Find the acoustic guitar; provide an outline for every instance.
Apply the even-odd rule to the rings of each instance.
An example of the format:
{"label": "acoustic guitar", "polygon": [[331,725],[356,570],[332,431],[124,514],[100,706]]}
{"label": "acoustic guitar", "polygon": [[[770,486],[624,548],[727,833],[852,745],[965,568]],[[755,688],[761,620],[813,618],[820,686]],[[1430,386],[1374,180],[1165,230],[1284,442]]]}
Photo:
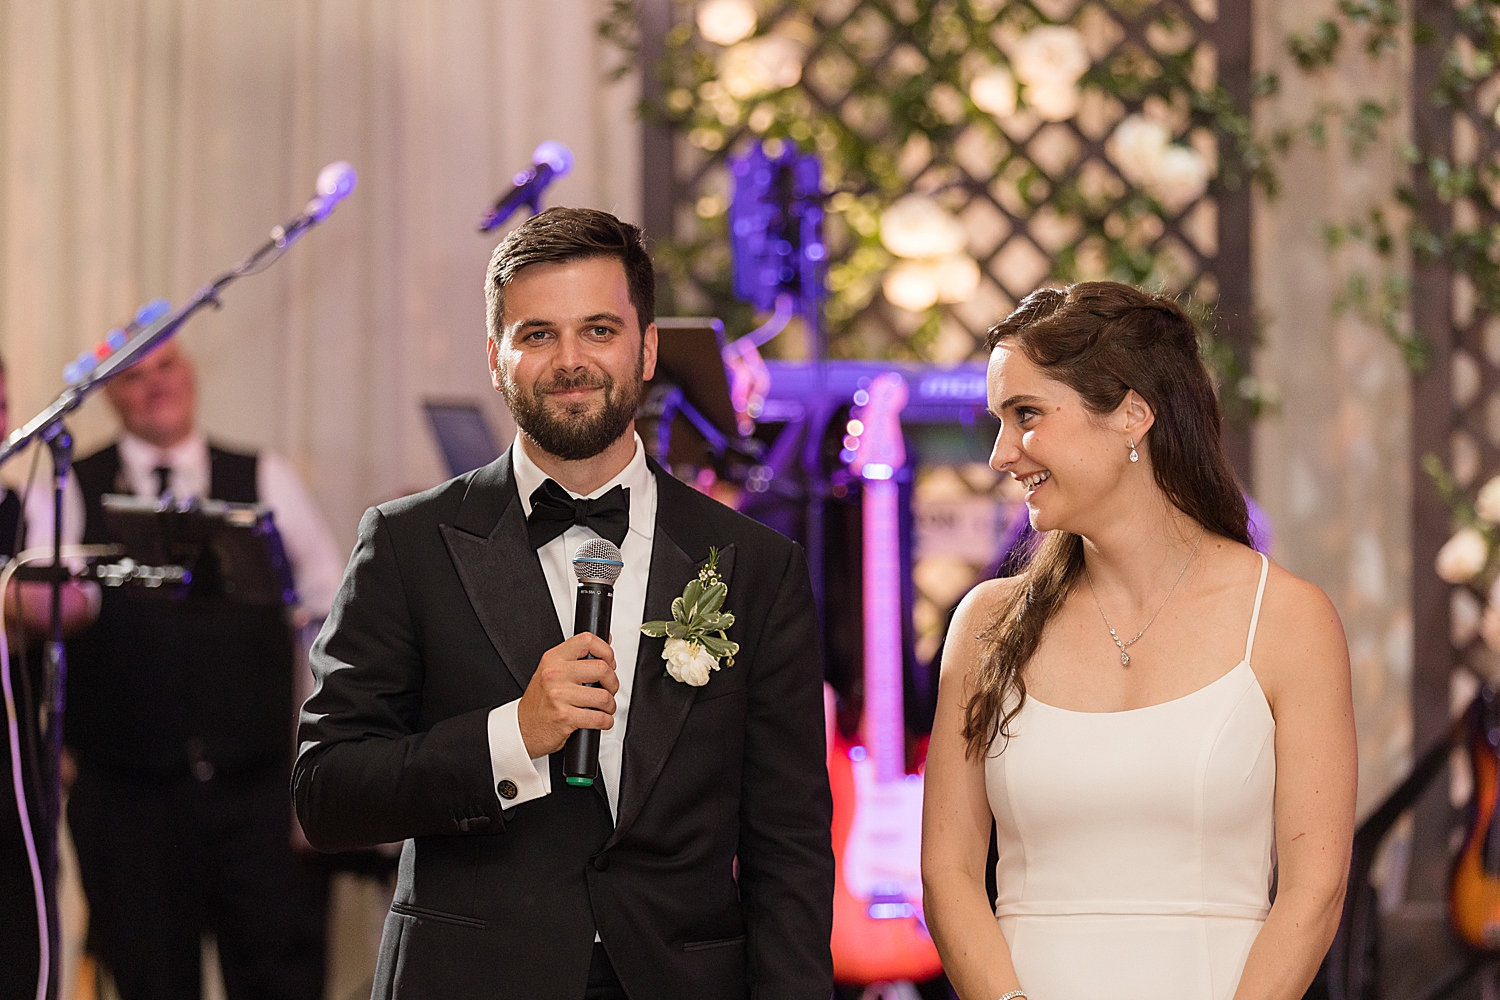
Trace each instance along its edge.
{"label": "acoustic guitar", "polygon": [[868,388],[868,402],[855,411],[850,434],[858,439],[850,469],[862,479],[864,664],[865,700],[861,743],[833,740],[828,763],[834,798],[833,831],[836,867],[832,947],[836,980],[858,984],[932,978],[942,967],[923,918],[920,861],[922,772],[908,773],[903,701],[903,656],[898,473],[906,463],[899,415],[909,396],[904,378],[891,371],[874,378]]}

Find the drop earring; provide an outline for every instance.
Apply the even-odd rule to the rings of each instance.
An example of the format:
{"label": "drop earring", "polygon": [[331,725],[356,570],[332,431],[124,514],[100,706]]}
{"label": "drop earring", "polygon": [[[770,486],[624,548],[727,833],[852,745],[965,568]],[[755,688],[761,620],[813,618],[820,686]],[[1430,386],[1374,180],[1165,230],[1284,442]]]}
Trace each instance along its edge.
{"label": "drop earring", "polygon": [[1130,448],[1129,459],[1130,463],[1135,463],[1139,461],[1139,456],[1132,438],[1128,442]]}

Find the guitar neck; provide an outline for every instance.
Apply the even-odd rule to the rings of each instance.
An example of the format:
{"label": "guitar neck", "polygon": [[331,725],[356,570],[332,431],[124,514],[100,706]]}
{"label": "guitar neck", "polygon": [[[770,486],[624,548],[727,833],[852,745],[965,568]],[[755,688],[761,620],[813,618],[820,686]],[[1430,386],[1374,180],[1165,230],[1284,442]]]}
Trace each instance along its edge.
{"label": "guitar neck", "polygon": [[899,533],[899,488],[894,478],[865,481],[863,491],[863,589],[865,702],[863,726],[865,740],[880,782],[899,780],[906,774],[903,693],[903,643]]}

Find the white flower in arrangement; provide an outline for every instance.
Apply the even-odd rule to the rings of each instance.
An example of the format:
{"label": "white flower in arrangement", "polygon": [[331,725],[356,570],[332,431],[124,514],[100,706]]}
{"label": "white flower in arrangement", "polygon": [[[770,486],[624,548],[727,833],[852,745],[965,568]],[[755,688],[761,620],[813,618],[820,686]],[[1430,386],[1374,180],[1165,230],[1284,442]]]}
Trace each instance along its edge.
{"label": "white flower in arrangement", "polygon": [[1475,500],[1475,513],[1481,519],[1491,524],[1500,524],[1500,476],[1496,476],[1488,480],[1480,489]]}
{"label": "white flower in arrangement", "polygon": [[931,307],[939,300],[940,288],[932,268],[924,261],[904,261],[886,272],[882,280],[882,290],[886,300],[900,308],[915,312],[921,312]]}
{"label": "white flower in arrangement", "polygon": [[945,256],[961,252],[965,243],[965,234],[961,222],[929,196],[918,194],[909,194],[896,201],[883,212],[880,219],[880,239],[886,250],[897,256],[915,259]]}
{"label": "white flower in arrangement", "polygon": [[795,86],[801,78],[805,55],[804,46],[794,38],[772,34],[746,40],[726,50],[720,60],[720,83],[731,96],[742,101],[770,92]]}
{"label": "white flower in arrangement", "polygon": [[1064,121],[1074,116],[1078,112],[1081,96],[1079,90],[1073,83],[1056,83],[1038,86],[1032,85],[1027,87],[1026,94],[1028,107],[1042,119],[1048,121]]}
{"label": "white flower in arrangement", "polygon": [[903,309],[919,313],[940,301],[952,303],[965,300],[978,286],[980,279],[979,267],[965,251],[966,235],[962,223],[929,196],[911,193],[889,206],[880,218],[880,237],[885,248],[895,256],[907,258],[888,271],[881,282],[886,300]]}
{"label": "white flower in arrangement", "polygon": [[1160,160],[1153,192],[1164,207],[1173,212],[1180,211],[1202,196],[1207,188],[1210,176],[1209,166],[1203,156],[1190,146],[1174,145],[1166,149]]}
{"label": "white flower in arrangement", "polygon": [[1493,604],[1489,604],[1485,609],[1478,627],[1478,634],[1488,648],[1493,651],[1500,652],[1500,609]]}
{"label": "white flower in arrangement", "polygon": [[1479,599],[1469,587],[1453,587],[1450,591],[1450,603],[1449,616],[1451,645],[1456,649],[1464,649],[1477,635],[1485,610]]}
{"label": "white flower in arrangement", "polygon": [[1011,63],[1017,77],[1029,87],[1042,88],[1062,85],[1073,86],[1088,69],[1091,62],[1083,36],[1075,28],[1059,25],[1043,25],[1033,29],[1020,38],[1011,54]]}
{"label": "white flower in arrangement", "polygon": [[1172,143],[1169,130],[1162,124],[1139,114],[1126,116],[1117,126],[1110,140],[1110,157],[1125,178],[1154,196],[1170,211],[1180,211],[1204,194],[1212,173],[1207,160],[1192,147]]}
{"label": "white flower in arrangement", "polygon": [[975,106],[993,116],[1002,118],[1014,115],[1017,105],[1017,87],[1015,79],[1007,69],[997,66],[985,70],[976,76],[970,84],[969,95]]}
{"label": "white flower in arrangement", "polygon": [[941,257],[903,261],[887,272],[882,281],[882,290],[887,300],[894,305],[913,312],[922,312],[938,302],[953,303],[965,301],[977,288],[981,277],[978,264],[965,252]]}
{"label": "white flower in arrangement", "polygon": [[938,292],[939,301],[950,303],[964,302],[978,288],[981,277],[979,266],[975,260],[966,253],[958,253],[934,260],[931,265]]}
{"label": "white flower in arrangement", "polygon": [[1165,126],[1140,114],[1132,114],[1123,119],[1116,128],[1112,137],[1111,158],[1126,179],[1138,186],[1147,187],[1155,182],[1159,166],[1170,142],[1170,134]]}
{"label": "white flower in arrangement", "polygon": [[1437,575],[1446,582],[1452,584],[1466,584],[1480,573],[1488,560],[1488,544],[1483,534],[1473,526],[1466,526],[1454,534],[1441,548],[1436,558],[1435,565]]}
{"label": "white flower in arrangement", "polygon": [[697,9],[696,22],[700,35],[709,42],[723,46],[732,45],[746,38],[754,32],[757,22],[757,12],[752,0],[705,0]]}
{"label": "white flower in arrangement", "polygon": [[703,646],[683,639],[667,638],[663,654],[667,672],[673,679],[691,686],[704,686],[708,681],[712,671],[719,669],[719,660]]}

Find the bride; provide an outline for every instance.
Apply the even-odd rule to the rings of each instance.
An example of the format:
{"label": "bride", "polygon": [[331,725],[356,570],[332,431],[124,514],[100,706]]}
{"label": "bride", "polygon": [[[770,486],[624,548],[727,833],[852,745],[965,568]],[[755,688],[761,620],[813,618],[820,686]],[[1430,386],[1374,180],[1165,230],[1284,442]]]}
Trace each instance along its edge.
{"label": "bride", "polygon": [[[952,622],[942,663],[939,704],[927,762],[923,830],[925,913],[946,971],[962,1000],[1246,1000],[1301,998],[1333,937],[1341,913],[1352,837],[1357,765],[1347,648],[1338,616],[1323,591],[1270,563],[1250,546],[1245,503],[1220,446],[1220,412],[1191,321],[1173,301],[1113,282],[1037,291],[989,332],[988,404],[1001,423],[990,465],[1022,482],[1031,525],[1044,534],[1030,566],[1017,577],[986,582],[967,596]],[[992,816],[998,835],[997,904],[990,911],[985,870]]]}

